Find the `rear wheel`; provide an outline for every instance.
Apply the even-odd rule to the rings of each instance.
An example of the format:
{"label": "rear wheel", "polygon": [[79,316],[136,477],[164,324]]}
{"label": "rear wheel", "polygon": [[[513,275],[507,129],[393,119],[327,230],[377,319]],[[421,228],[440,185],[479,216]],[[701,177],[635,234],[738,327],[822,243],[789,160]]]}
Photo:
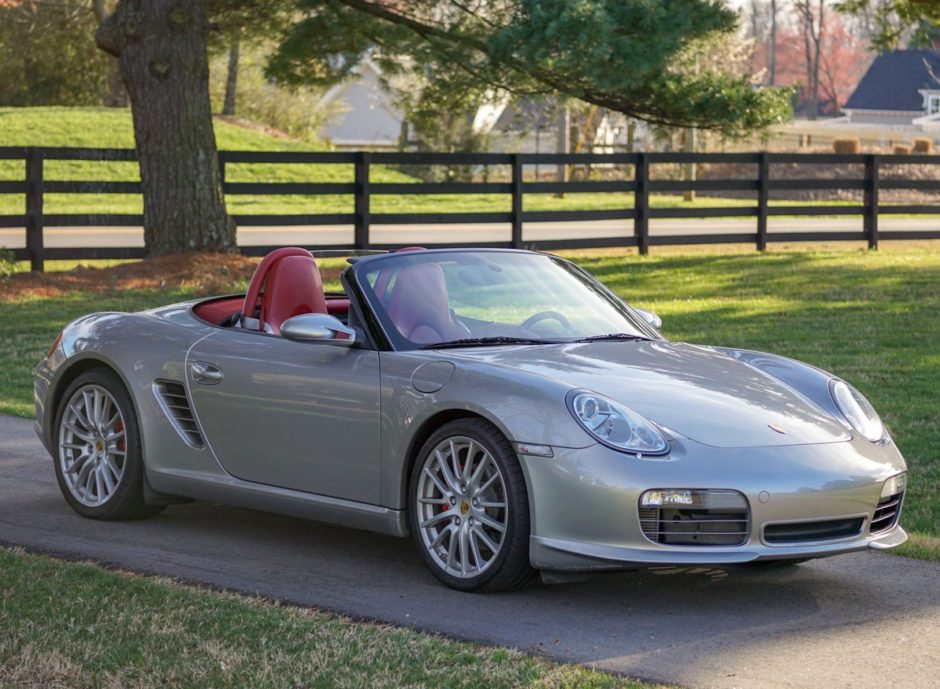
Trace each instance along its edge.
{"label": "rear wheel", "polygon": [[450,587],[465,591],[502,591],[522,586],[534,576],[528,556],[529,524],[528,498],[521,468],[511,445],[494,426],[481,419],[462,419],[445,424],[429,438],[421,450],[411,477],[409,518],[412,535],[426,563],[437,578]]}
{"label": "rear wheel", "polygon": [[55,470],[61,492],[71,507],[82,516],[104,520],[122,520],[149,517],[162,511],[162,506],[150,506],[145,503],[143,489],[143,463],[139,427],[131,399],[119,377],[111,370],[100,368],[79,375],[66,391],[57,410],[54,442],[56,447]]}

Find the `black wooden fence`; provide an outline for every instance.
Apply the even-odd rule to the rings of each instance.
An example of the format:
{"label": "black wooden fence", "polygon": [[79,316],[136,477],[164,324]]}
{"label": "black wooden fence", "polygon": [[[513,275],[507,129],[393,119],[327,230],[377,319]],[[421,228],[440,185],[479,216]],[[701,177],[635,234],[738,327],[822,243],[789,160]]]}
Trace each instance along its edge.
{"label": "black wooden fence", "polygon": [[[459,242],[460,246],[523,247],[523,223],[624,220],[623,237],[582,237],[574,224],[569,238],[537,241],[539,249],[637,247],[645,255],[653,245],[751,243],[763,251],[769,242],[865,240],[871,248],[888,239],[940,239],[940,217],[937,230],[879,231],[880,214],[940,214],[940,204],[885,204],[878,201],[881,189],[901,189],[940,192],[940,179],[881,178],[878,171],[888,166],[940,166],[940,156],[732,153],[499,154],[487,153],[291,152],[220,152],[225,195],[353,195],[354,212],[277,215],[234,215],[238,226],[302,226],[351,225],[354,229],[352,244],[309,248],[348,249],[394,249],[399,245],[373,243],[370,237],[371,225],[478,223],[506,223],[512,229],[507,242]],[[45,214],[44,195],[54,193],[103,194],[140,194],[140,182],[45,180],[44,161],[136,161],[134,150],[21,147],[0,148],[0,160],[23,160],[25,173],[22,180],[0,181],[0,194],[25,194],[25,215],[0,215],[0,228],[26,228],[26,248],[12,250],[17,260],[29,260],[33,270],[42,270],[44,259],[141,258],[146,250],[134,247],[44,248],[44,227],[142,226],[143,216],[127,214]],[[371,213],[370,200],[375,195],[475,194],[508,194],[512,201],[508,212]],[[225,165],[237,163],[353,165],[353,182],[251,183],[225,181]],[[369,181],[372,166],[504,166],[509,168],[508,181],[382,183]],[[523,211],[524,193],[567,193],[598,192],[633,195],[633,206],[619,209]],[[657,218],[726,218],[755,217],[754,232],[649,235],[649,220]],[[523,170],[529,165],[568,165],[633,166],[633,176],[622,179],[579,181],[524,181]],[[650,208],[650,193],[679,193],[685,191],[751,193],[756,202],[751,206]],[[768,232],[769,216],[863,216],[863,231]],[[655,166],[685,164],[749,164],[757,173],[747,178],[686,180],[658,178],[651,172]],[[772,192],[797,190],[862,191],[862,203],[850,205],[813,204],[769,205]],[[770,171],[773,164],[861,165],[865,174],[850,178],[772,179]],[[241,246],[244,254],[262,255],[274,246]],[[454,246],[430,241],[429,246]]]}

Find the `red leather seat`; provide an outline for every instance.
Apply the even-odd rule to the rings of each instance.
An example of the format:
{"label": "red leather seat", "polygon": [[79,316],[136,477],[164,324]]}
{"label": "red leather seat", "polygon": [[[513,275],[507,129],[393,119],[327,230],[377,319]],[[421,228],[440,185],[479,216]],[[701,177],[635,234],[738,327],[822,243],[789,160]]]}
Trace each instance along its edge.
{"label": "red leather seat", "polygon": [[280,334],[280,325],[290,317],[306,313],[328,313],[327,305],[319,272],[312,254],[304,249],[290,247],[277,250],[267,255],[255,271],[247,293],[243,310],[243,327]]}

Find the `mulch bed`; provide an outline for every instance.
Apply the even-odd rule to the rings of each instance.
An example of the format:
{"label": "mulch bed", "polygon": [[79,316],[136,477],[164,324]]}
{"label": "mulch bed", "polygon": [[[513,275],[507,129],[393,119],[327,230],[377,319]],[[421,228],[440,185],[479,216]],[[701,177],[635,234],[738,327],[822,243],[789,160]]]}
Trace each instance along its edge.
{"label": "mulch bed", "polygon": [[[150,258],[104,268],[80,266],[74,270],[39,273],[17,273],[5,280],[0,288],[0,301],[10,302],[25,298],[55,298],[77,292],[97,294],[114,294],[131,290],[183,289],[192,290],[195,296],[221,294],[239,291],[251,277],[260,259],[246,257],[232,253],[190,253],[178,255]],[[324,281],[337,278],[339,268],[320,268]]]}

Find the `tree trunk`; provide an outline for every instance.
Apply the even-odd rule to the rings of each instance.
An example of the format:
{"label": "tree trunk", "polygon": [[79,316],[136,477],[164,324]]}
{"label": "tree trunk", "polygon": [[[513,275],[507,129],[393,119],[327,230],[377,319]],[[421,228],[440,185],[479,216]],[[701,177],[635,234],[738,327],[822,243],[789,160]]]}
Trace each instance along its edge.
{"label": "tree trunk", "polygon": [[[123,83],[119,61],[114,57],[109,58],[108,75],[108,92],[105,98],[105,103],[107,107],[126,107],[128,104],[127,94],[125,89]],[[108,15],[105,0],[93,0],[92,5],[92,10],[97,22],[99,26],[106,20]]]}
{"label": "tree trunk", "polygon": [[223,109],[222,113],[227,116],[234,116],[236,112],[237,83],[239,66],[240,36],[236,34],[233,39],[233,42],[230,48],[228,61],[226,85],[224,99]]}
{"label": "tree trunk", "polygon": [[96,36],[97,46],[118,58],[132,109],[136,147],[139,162],[144,203],[144,236],[149,254],[156,255],[205,250],[214,251],[234,249],[236,245],[235,226],[226,213],[209,97],[206,38],[209,27],[198,0],[120,0],[114,12],[99,27]]}
{"label": "tree trunk", "polygon": [[769,74],[769,86],[776,86],[777,40],[777,0],[771,0],[770,9],[771,16],[770,39]]}

